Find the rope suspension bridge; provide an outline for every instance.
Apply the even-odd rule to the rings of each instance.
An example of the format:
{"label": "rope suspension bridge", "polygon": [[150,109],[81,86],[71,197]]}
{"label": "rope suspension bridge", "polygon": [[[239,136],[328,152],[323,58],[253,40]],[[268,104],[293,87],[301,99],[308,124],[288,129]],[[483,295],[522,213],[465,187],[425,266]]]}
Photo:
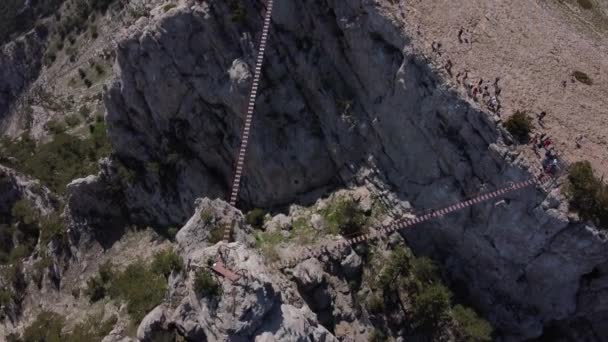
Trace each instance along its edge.
{"label": "rope suspension bridge", "polygon": [[[316,258],[335,249],[368,242],[381,238],[398,231],[421,223],[440,218],[454,212],[462,210],[487,201],[501,197],[521,189],[536,185],[542,187],[546,186],[546,178],[540,177],[518,182],[512,182],[494,191],[477,194],[469,199],[435,210],[414,218],[399,218],[386,226],[375,229],[368,233],[349,238],[345,238],[335,241],[323,243],[307,249],[300,255],[271,264],[271,267],[278,269],[285,269],[309,258]],[[271,20],[274,0],[267,0],[266,8],[252,84],[245,113],[244,123],[241,134],[241,143],[238,151],[229,201],[230,205],[235,206],[237,202],[249,138],[261,73]],[[233,282],[238,279],[239,275],[226,268],[218,255],[218,259],[212,268],[218,274]],[[225,242],[230,242],[232,226],[226,226],[223,238]]]}

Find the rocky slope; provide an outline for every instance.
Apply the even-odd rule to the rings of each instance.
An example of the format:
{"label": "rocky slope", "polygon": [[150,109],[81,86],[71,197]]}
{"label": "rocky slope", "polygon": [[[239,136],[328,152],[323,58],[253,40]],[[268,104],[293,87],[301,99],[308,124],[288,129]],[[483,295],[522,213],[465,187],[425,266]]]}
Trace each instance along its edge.
{"label": "rocky slope", "polygon": [[[332,270],[338,259],[359,257],[351,251],[302,263],[291,270],[293,282],[275,270],[269,270],[252,246],[250,228],[243,226],[240,213],[222,203],[195,199],[225,197],[239,140],[241,117],[249,84],[263,7],[258,2],[183,1],[176,7],[157,7],[149,18],[142,17],[118,37],[115,70],[118,76],[105,91],[106,120],[114,154],[102,162],[100,174],[71,182],[66,193],[69,240],[75,264],[86,258],[92,242],[109,249],[123,234],[122,228],[129,224],[163,227],[185,225],[177,235],[178,250],[187,264],[186,273],[170,277],[170,296],[180,299],[173,306],[169,300],[147,315],[137,333],[145,341],[156,333],[178,333],[191,338],[259,340],[329,340],[351,336],[367,339],[371,325],[364,315],[350,314],[356,304],[335,305],[339,293],[349,297],[348,280],[335,283],[330,306],[324,288],[329,275],[316,279],[319,269]],[[416,212],[457,201],[478,192],[530,177],[532,168],[511,146],[511,137],[497,126],[497,118],[466,101],[446,85],[437,69],[420,52],[400,20],[405,9],[387,1],[277,1],[258,102],[239,206],[279,209],[292,203],[311,203],[330,190],[345,186],[365,186],[384,202]],[[606,340],[607,304],[596,299],[606,297],[608,255],[604,233],[572,216],[557,189],[548,194],[529,187],[498,202],[481,205],[401,233],[415,253],[435,258],[458,296],[470,302],[497,327],[499,338],[518,340],[559,335],[569,339]],[[221,279],[222,289],[235,297],[224,296],[216,303],[192,291],[195,274],[220,247],[209,242],[209,229],[200,218],[203,207],[208,207],[238,228],[229,258],[232,267],[245,269],[247,283],[232,284]],[[117,327],[109,341],[126,338]],[[332,327],[327,316],[349,323]]]}

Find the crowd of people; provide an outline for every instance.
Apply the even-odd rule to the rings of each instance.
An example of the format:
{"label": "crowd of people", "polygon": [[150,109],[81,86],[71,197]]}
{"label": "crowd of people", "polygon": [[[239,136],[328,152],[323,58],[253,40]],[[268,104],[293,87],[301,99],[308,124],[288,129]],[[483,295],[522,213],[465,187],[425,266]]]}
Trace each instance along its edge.
{"label": "crowd of people", "polygon": [[[454,64],[442,51],[443,47],[441,43],[433,41],[431,47],[433,52],[447,61],[443,64],[443,68],[451,78],[455,78],[456,82],[465,88],[467,97],[485,107],[500,118],[502,109],[500,97],[502,90],[500,84],[501,78],[497,77],[493,80],[485,80],[482,78],[471,78],[467,69],[457,72],[454,76]],[[543,176],[547,176],[556,177],[563,166],[560,165],[560,159],[556,149],[550,137],[545,133],[539,133],[532,137],[531,142],[534,153],[541,159],[541,172]],[[460,44],[473,44],[472,34],[468,29],[461,28],[458,32],[458,40]],[[545,118],[547,115],[547,111],[540,111],[536,116],[537,125],[543,130],[545,129]],[[578,136],[575,140],[577,148],[581,148],[583,136]]]}

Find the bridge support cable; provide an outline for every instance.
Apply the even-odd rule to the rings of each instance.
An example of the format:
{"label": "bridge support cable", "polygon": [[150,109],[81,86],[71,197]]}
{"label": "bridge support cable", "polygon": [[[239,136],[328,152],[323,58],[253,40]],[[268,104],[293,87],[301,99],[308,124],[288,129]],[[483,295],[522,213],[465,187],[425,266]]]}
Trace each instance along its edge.
{"label": "bridge support cable", "polygon": [[508,193],[539,183],[534,178],[526,181],[511,184],[507,186],[491,192],[480,194],[472,198],[431,212],[416,218],[401,218],[384,227],[378,229],[372,232],[355,237],[332,242],[317,247],[312,249],[308,252],[295,257],[283,260],[276,263],[272,264],[272,268],[282,269],[287,268],[309,258],[322,256],[324,250],[328,249],[339,248],[361,243],[366,243],[370,241],[390,234],[397,231],[435,218],[439,218],[453,212],[458,211],[489,200],[501,197]]}
{"label": "bridge support cable", "polygon": [[[264,61],[264,56],[267,43],[269,29],[270,27],[274,0],[268,0],[260,40],[253,77],[245,114],[244,123],[241,136],[241,143],[237,155],[233,179],[231,186],[229,201],[231,206],[236,206],[243,170],[246,153],[249,140],[256,98],[258,92],[262,66]],[[231,237],[231,227],[226,227],[223,238],[225,241],[229,241]]]}

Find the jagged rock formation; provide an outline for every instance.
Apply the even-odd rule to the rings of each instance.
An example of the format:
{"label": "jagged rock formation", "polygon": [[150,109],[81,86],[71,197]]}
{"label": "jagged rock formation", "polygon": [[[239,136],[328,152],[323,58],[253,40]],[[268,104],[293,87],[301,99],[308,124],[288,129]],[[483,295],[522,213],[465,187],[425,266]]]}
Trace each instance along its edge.
{"label": "jagged rock formation", "polygon": [[[181,298],[175,308],[162,304],[148,314],[139,326],[138,337],[141,341],[152,341],[164,334],[169,334],[171,330],[176,330],[187,339],[193,341],[221,341],[229,339],[235,341],[336,341],[332,334],[317,321],[316,317],[309,308],[286,294],[291,287],[289,282],[273,270],[267,269],[260,255],[246,245],[249,239],[246,234],[236,233],[237,242],[229,244],[221,243],[213,245],[209,244],[210,229],[232,223],[236,232],[246,232],[249,228],[244,223],[242,214],[222,201],[202,199],[197,202],[197,210],[190,220],[177,234],[178,250],[187,265],[187,279],[177,277],[172,284],[174,298]],[[196,290],[194,283],[195,272],[208,267],[210,260],[214,261],[218,255],[222,256],[223,262],[229,267],[238,271],[240,279],[233,283],[226,279],[220,278],[223,296],[205,296]]]}
{"label": "jagged rock formation", "polygon": [[3,46],[0,50],[0,131],[5,131],[7,122],[4,119],[14,101],[38,75],[42,66],[42,58],[46,44],[46,36],[47,32],[43,27],[37,30],[33,30],[27,34]]}
{"label": "jagged rock formation", "polygon": [[[282,1],[277,3],[260,96],[256,105],[252,139],[246,165],[241,201],[261,207],[285,204],[319,188],[353,182],[381,184],[401,199],[410,201],[415,208],[424,209],[460,199],[476,191],[529,177],[524,163],[503,145],[510,138],[495,126],[495,119],[477,110],[440,85],[441,81],[399,28],[399,10],[386,1]],[[193,208],[194,199],[202,195],[214,197],[226,194],[238,138],[241,113],[253,63],[255,35],[260,29],[260,16],[235,17],[228,3],[215,1],[170,10],[156,19],[143,19],[120,41],[116,58],[121,78],[111,85],[106,97],[108,126],[118,161],[138,174],[125,191],[126,201],[132,219],[160,224],[184,222]],[[502,334],[518,339],[539,336],[553,321],[576,322],[581,329],[605,336],[601,329],[608,308],[586,300],[608,281],[603,265],[608,261],[605,236],[568,216],[560,198],[544,199],[543,193],[529,188],[498,203],[482,205],[404,233],[413,248],[443,261],[445,274],[498,326]],[[260,13],[259,5],[243,2],[245,13]]]}

